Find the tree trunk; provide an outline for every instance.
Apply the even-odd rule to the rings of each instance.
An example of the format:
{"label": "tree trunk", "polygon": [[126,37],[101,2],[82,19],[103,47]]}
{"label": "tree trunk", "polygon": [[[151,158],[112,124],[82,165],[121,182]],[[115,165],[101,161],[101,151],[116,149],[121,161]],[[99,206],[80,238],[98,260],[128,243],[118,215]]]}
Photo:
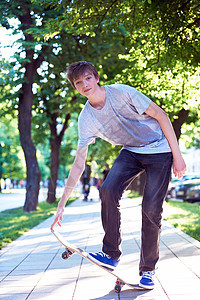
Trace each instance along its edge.
{"label": "tree trunk", "polygon": [[47,202],[50,203],[54,203],[56,200],[56,185],[58,176],[59,164],[59,157],[60,143],[58,138],[57,136],[55,137],[50,139],[51,151],[50,164],[51,162],[50,169],[50,175],[48,187],[48,191]]}
{"label": "tree trunk", "polygon": [[70,118],[70,114],[66,114],[65,121],[62,127],[60,134],[57,134],[57,121],[58,113],[51,113],[47,111],[48,116],[51,117],[51,123],[49,124],[51,133],[50,143],[51,151],[50,164],[51,162],[50,171],[50,175],[48,187],[48,191],[47,202],[50,203],[54,203],[56,200],[56,185],[58,177],[59,165],[59,155],[61,143],[65,131],[68,125],[68,121]]}
{"label": "tree trunk", "polygon": [[19,103],[18,112],[19,110],[18,119],[18,126],[20,135],[20,139],[22,147],[24,152],[26,164],[27,172],[26,198],[24,208],[24,212],[29,212],[37,209],[40,179],[40,170],[37,161],[36,154],[36,150],[33,143],[31,135],[31,116],[33,97],[32,88],[33,78],[33,74],[32,69],[30,64],[26,69],[25,76],[28,80],[28,83],[23,83],[20,95],[19,96]]}
{"label": "tree trunk", "polygon": [[[18,125],[20,136],[21,145],[23,149],[25,157],[26,162],[27,174],[26,197],[24,208],[24,212],[29,212],[37,209],[41,174],[37,161],[36,154],[36,150],[33,143],[31,133],[31,121],[32,113],[33,95],[32,88],[34,77],[37,71],[44,59],[44,55],[49,45],[43,45],[41,51],[35,60],[34,57],[34,50],[33,43],[35,42],[34,38],[27,30],[33,26],[32,13],[28,5],[23,8],[23,10],[18,14],[16,14],[18,18],[21,23],[21,29],[24,33],[25,41],[28,44],[25,48],[26,57],[26,61],[23,66],[25,68],[24,81],[19,95],[18,120]],[[28,4],[32,4],[29,0]],[[32,47],[29,46],[32,44]]]}
{"label": "tree trunk", "polygon": [[[40,172],[36,156],[36,150],[33,143],[31,133],[32,103],[33,105],[33,94],[32,90],[33,80],[37,69],[40,65],[42,60],[38,58],[34,62],[34,48],[29,47],[25,49],[26,57],[29,61],[24,64],[25,72],[24,77],[24,81],[19,95],[18,118],[18,125],[20,136],[20,140],[22,148],[24,152],[26,164],[27,172],[26,194],[26,198],[24,208],[24,212],[29,212],[37,209],[38,201],[39,188],[40,178]],[[25,41],[30,43],[34,42],[34,38],[25,31],[33,25],[30,9],[27,7],[18,17],[22,25],[21,28],[24,33]]]}
{"label": "tree trunk", "polygon": [[188,110],[182,109],[178,114],[178,118],[174,120],[172,124],[177,138],[177,140],[179,140],[181,133],[181,128],[183,124],[186,120],[188,116],[189,112]]}

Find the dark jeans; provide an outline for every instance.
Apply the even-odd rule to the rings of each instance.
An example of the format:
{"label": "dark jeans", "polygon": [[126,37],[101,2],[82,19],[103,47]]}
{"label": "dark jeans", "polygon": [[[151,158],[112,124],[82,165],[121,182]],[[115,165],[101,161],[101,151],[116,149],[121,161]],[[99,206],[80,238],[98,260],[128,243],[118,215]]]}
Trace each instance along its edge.
{"label": "dark jeans", "polygon": [[161,229],[162,207],[167,191],[171,172],[172,160],[172,153],[146,154],[139,154],[131,152],[127,150],[122,150],[113,165],[106,179],[103,184],[100,192],[102,204],[102,222],[105,233],[103,241],[103,251],[115,259],[119,258],[121,254],[119,247],[121,243],[121,234],[120,229],[121,221],[120,206],[119,201],[121,198],[124,191],[133,179],[137,177],[139,173],[146,171],[146,180],[143,197],[142,206],[142,224],[141,251],[139,269],[140,274],[145,271],[151,271],[155,269],[155,265],[159,258],[159,241]]}

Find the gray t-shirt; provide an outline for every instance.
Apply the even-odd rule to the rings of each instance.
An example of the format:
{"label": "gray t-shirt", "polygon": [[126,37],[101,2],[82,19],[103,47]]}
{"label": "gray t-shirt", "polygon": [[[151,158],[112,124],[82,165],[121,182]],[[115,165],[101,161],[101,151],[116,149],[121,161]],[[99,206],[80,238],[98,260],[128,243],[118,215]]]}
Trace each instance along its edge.
{"label": "gray t-shirt", "polygon": [[109,142],[114,145],[123,145],[123,148],[134,152],[147,154],[171,152],[170,147],[166,138],[162,131],[160,126],[157,120],[145,114],[145,111],[151,103],[150,99],[132,87],[121,84],[115,84],[113,85],[108,85],[104,86],[106,91],[106,102],[104,106],[101,110],[97,110],[90,105],[89,101],[87,101],[79,116],[78,122],[79,138],[78,146],[83,147],[95,142],[95,138],[99,137]]}

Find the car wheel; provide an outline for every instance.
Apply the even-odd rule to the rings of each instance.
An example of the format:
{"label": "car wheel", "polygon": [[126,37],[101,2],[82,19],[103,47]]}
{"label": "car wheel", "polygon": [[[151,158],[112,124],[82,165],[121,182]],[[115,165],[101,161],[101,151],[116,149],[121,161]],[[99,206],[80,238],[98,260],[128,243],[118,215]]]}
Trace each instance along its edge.
{"label": "car wheel", "polygon": [[176,198],[176,192],[174,188],[173,188],[170,193],[172,198]]}

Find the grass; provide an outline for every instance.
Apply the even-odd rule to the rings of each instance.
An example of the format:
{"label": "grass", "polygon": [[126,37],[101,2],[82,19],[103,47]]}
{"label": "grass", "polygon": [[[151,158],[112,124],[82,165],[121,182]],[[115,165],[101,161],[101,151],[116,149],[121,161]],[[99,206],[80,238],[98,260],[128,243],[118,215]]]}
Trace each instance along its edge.
{"label": "grass", "polygon": [[[29,213],[23,212],[23,208],[13,209],[7,210],[0,213],[0,249],[4,246],[13,241],[26,232],[46,219],[51,216],[56,212],[58,200],[57,198],[57,202],[53,204],[49,204],[46,202],[40,202],[36,211]],[[163,218],[168,221],[174,226],[179,229],[191,236],[196,240],[200,241],[200,206],[197,204],[193,204],[185,202],[178,202],[169,200],[169,201],[164,203],[164,207]],[[125,196],[132,198],[138,197],[138,193],[130,191],[126,191]],[[71,197],[66,204],[68,204],[78,198],[76,197]]]}
{"label": "grass", "polygon": [[[9,243],[15,240],[29,230],[43,221],[51,216],[56,212],[57,206],[59,199],[54,203],[50,204],[45,201],[38,204],[37,210],[30,213],[24,213],[23,208],[11,209],[0,212],[0,249],[5,246]],[[68,200],[67,205],[74,201],[78,197],[72,197]]]}
{"label": "grass", "polygon": [[181,202],[171,201],[169,199],[169,201],[164,203],[164,207],[163,218],[168,221],[175,227],[179,229],[192,237],[197,240],[200,241],[200,205],[198,204],[185,202]]}
{"label": "grass", "polygon": [[[163,220],[164,219],[168,221],[175,227],[179,229],[192,237],[197,240],[200,241],[200,205],[198,204],[186,202],[182,202],[174,201],[169,200],[168,202],[164,202],[163,216]],[[126,196],[132,198],[134,198],[138,196],[137,192],[131,191],[126,191]]]}

